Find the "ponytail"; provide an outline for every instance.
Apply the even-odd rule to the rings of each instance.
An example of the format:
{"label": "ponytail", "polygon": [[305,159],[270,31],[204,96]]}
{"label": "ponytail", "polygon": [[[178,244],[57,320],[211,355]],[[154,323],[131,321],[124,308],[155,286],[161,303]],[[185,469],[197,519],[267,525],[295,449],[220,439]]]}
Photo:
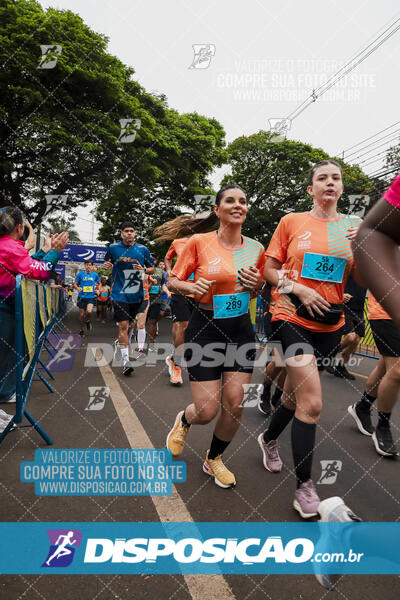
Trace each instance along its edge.
{"label": "ponytail", "polygon": [[185,237],[189,237],[196,233],[204,233],[213,230],[217,224],[218,219],[214,211],[202,213],[197,216],[193,215],[182,215],[156,228],[154,232],[156,236],[155,241],[158,242],[177,239]]}
{"label": "ponytail", "polygon": [[[218,220],[216,214],[213,210],[206,213],[201,213],[198,215],[182,215],[156,228],[154,232],[156,236],[155,241],[158,242],[182,238],[191,236],[196,233],[205,233],[213,230],[217,228]],[[236,184],[232,183],[221,187],[216,196],[215,205],[219,207],[224,192],[231,189],[240,189],[245,193],[242,187]]]}
{"label": "ponytail", "polygon": [[0,209],[0,237],[8,235],[14,230],[17,225],[22,225],[24,221],[23,215],[21,211],[16,207],[12,206],[8,206]]}

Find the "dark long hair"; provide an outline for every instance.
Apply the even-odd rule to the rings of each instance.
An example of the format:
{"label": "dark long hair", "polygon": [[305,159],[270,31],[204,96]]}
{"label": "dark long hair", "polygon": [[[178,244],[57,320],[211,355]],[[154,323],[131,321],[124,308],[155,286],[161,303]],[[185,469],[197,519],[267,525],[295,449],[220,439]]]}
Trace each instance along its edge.
{"label": "dark long hair", "polygon": [[3,237],[4,235],[8,235],[14,230],[17,225],[22,225],[24,222],[24,217],[22,211],[18,208],[14,206],[7,206],[0,209],[0,237]]}
{"label": "dark long hair", "polygon": [[[190,236],[196,233],[203,233],[211,231],[217,227],[218,219],[213,210],[197,215],[182,215],[156,228],[154,232],[155,236],[155,241],[159,242],[162,241],[177,239]],[[234,189],[239,189],[245,193],[241,186],[233,183],[221,187],[216,196],[215,205],[219,206],[223,195],[227,190]]]}
{"label": "dark long hair", "polygon": [[320,167],[332,164],[336,166],[340,169],[341,175],[343,175],[343,170],[341,164],[336,161],[332,159],[328,159],[319,162],[315,164],[314,165],[309,171],[308,178],[308,185],[311,186],[313,185],[313,178],[316,170]]}

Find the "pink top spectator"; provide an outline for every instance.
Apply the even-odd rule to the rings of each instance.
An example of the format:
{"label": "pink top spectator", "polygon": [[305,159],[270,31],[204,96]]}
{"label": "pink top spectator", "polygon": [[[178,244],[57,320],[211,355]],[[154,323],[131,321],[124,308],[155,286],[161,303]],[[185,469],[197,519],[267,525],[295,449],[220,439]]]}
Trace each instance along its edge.
{"label": "pink top spectator", "polygon": [[383,195],[387,202],[388,202],[400,210],[400,174],[394,180],[391,185],[386,191]]}
{"label": "pink top spectator", "polygon": [[0,237],[0,298],[8,298],[13,297],[15,286],[15,276],[19,274],[23,275],[31,279],[45,281],[49,279],[51,271],[59,258],[59,252],[56,250],[51,250],[45,255],[47,260],[46,262],[33,259],[25,248],[23,241],[14,239],[7,235]]}

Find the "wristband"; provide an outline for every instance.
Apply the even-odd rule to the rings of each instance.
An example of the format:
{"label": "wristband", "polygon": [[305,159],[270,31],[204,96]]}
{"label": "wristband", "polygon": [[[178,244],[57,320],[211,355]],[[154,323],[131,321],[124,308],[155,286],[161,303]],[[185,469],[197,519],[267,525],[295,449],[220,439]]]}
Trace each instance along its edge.
{"label": "wristband", "polygon": [[259,290],[255,290],[257,295],[262,295],[267,284],[267,283],[265,280],[262,286]]}

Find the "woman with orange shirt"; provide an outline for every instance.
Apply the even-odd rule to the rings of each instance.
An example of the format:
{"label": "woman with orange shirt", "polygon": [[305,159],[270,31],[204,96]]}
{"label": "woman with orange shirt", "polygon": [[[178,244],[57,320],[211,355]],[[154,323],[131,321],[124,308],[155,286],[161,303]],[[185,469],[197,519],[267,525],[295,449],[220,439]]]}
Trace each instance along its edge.
{"label": "woman with orange shirt", "polygon": [[[337,203],[343,191],[342,173],[341,166],[331,159],[316,164],[310,171],[307,192],[313,199],[313,209],[309,212],[288,214],[283,217],[274,233],[266,253],[267,257],[265,272],[265,279],[283,293],[278,296],[273,315],[274,339],[281,341],[287,374],[281,404],[272,416],[268,429],[257,438],[263,454],[264,467],[273,473],[282,470],[282,462],[279,456],[277,438],[292,420],[292,448],[297,484],[293,505],[304,519],[317,515],[320,501],[311,477],[312,459],[315,442],[316,426],[322,409],[322,395],[317,360],[333,357],[339,348],[344,321],[343,306],[344,287],[354,264],[350,240],[355,238],[355,226],[361,222],[359,218],[337,214]],[[281,270],[283,263],[288,276]]]}
{"label": "woman with orange shirt", "polygon": [[[261,244],[240,234],[248,209],[246,194],[240,187],[232,184],[221,188],[216,197],[216,203],[210,216],[206,220],[193,219],[193,227],[200,226],[208,229],[219,221],[218,231],[193,235],[182,250],[168,282],[171,291],[187,295],[194,294],[196,305],[185,333],[185,359],[187,363],[193,398],[193,402],[177,415],[174,425],[167,437],[167,446],[175,457],[180,454],[190,427],[195,424],[208,424],[219,413],[210,447],[203,465],[203,471],[214,478],[215,484],[227,489],[236,485],[235,475],[222,463],[222,454],[232,440],[240,424],[243,408],[244,385],[250,383],[255,352],[255,336],[248,310],[250,296],[264,287],[262,276],[265,260],[265,251]],[[194,271],[194,282],[186,281]]]}

